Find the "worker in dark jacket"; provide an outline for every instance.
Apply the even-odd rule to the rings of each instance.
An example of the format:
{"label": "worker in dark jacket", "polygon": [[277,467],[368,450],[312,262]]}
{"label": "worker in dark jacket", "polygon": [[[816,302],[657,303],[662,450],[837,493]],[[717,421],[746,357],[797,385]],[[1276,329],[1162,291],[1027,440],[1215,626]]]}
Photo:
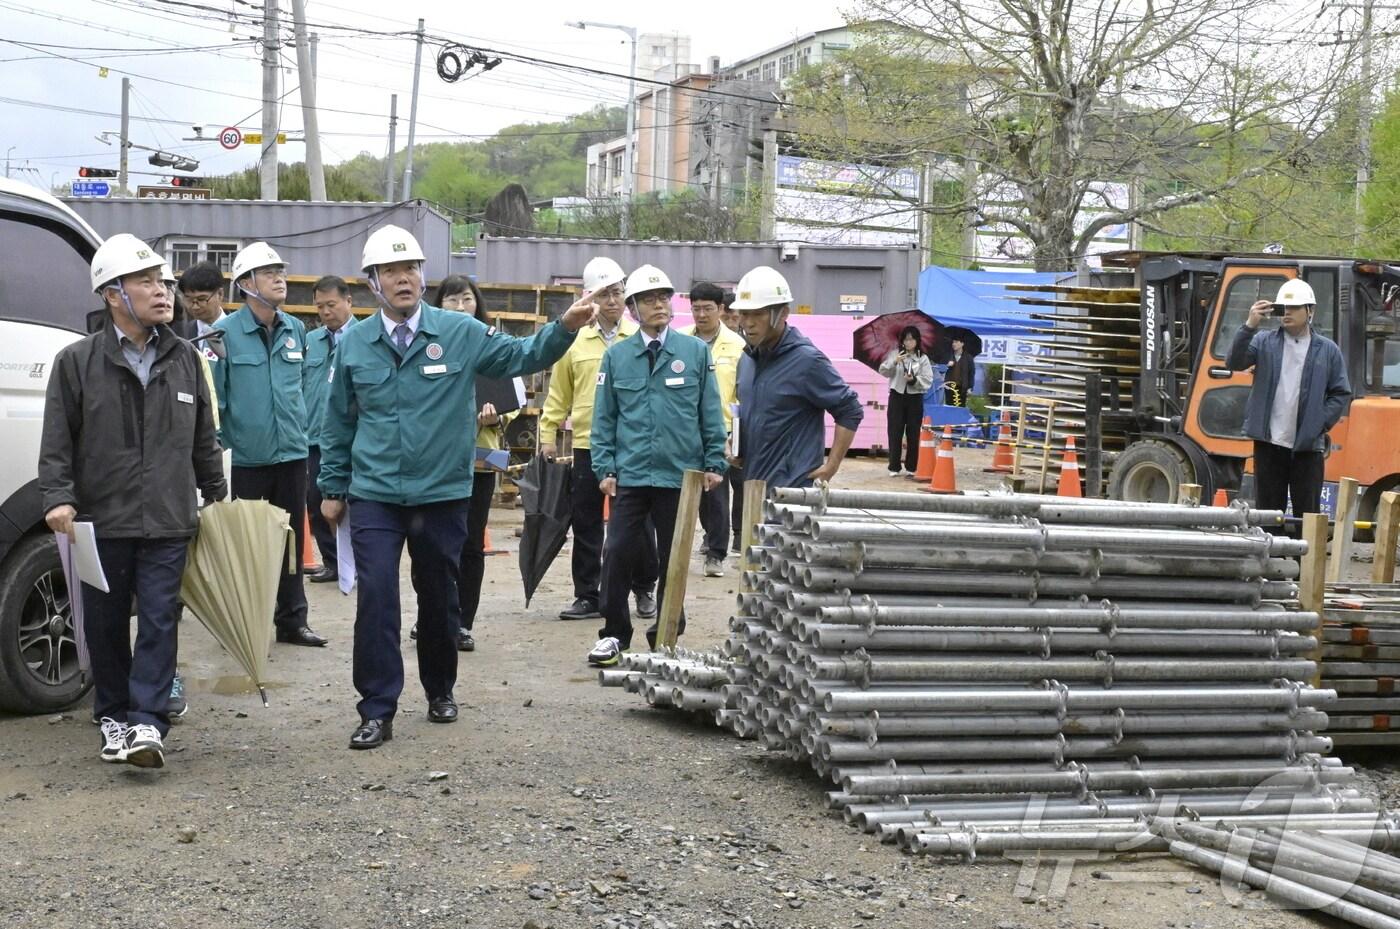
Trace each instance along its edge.
{"label": "worker in dark jacket", "polygon": [[[196,486],[207,504],[226,495],[213,404],[198,351],[169,330],[174,305],[161,273],[162,257],[132,235],[121,234],[110,237],[96,252],[91,267],[91,284],[107,305],[108,321],[99,331],[59,351],[47,389],[38,482],[49,529],[73,536],[75,519],[92,522],[109,591],[83,584],[81,594],[95,691],[94,714],[102,722],[101,760],[156,768],[164,765],[163,740],[169,729],[168,700],[175,672],[180,582],[189,543],[196,530]],[[138,630],[133,651],[129,632],[133,596],[136,602]]]}
{"label": "worker in dark jacket", "polygon": [[[787,324],[792,295],[784,277],[771,267],[757,267],[746,274],[737,285],[734,306],[739,312],[747,347],[739,369],[740,453],[729,464],[744,467],[746,480],[763,480],[770,487],[807,487],[817,480],[828,481],[836,474],[862,420],[863,411],[856,392],[846,384],[828,358],[801,333]],[[837,424],[830,454],[826,456],[824,416],[829,412]]]}
{"label": "worker in dark jacket", "polygon": [[[1328,430],[1343,417],[1352,394],[1339,346],[1311,326],[1316,300],[1311,286],[1298,278],[1284,283],[1273,302],[1261,300],[1252,305],[1246,323],[1235,333],[1227,365],[1237,371],[1254,367],[1253,383],[1246,407],[1245,434],[1254,440],[1255,504],[1260,509],[1282,510],[1291,497],[1293,515],[1320,512]],[[1259,327],[1271,313],[1283,316],[1280,328],[1262,332]]]}

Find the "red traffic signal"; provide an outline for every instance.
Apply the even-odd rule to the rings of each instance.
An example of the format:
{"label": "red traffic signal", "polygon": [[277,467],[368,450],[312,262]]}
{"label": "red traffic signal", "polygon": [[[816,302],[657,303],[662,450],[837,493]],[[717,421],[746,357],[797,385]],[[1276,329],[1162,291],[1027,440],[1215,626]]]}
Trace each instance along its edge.
{"label": "red traffic signal", "polygon": [[118,176],[118,171],[114,169],[87,167],[81,167],[77,170],[80,178],[114,178]]}
{"label": "red traffic signal", "polygon": [[183,176],[173,176],[170,181],[170,185],[176,187],[196,187],[203,186],[204,180],[203,178]]}

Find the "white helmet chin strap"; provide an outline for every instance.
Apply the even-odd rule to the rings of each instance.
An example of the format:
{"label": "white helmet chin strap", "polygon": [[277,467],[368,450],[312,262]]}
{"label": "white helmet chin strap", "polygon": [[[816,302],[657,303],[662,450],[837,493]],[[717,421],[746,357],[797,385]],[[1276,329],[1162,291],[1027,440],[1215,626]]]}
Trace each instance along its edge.
{"label": "white helmet chin strap", "polygon": [[[382,308],[388,310],[393,310],[381,288],[378,280],[379,266],[375,265],[366,277],[371,291]],[[420,302],[428,288],[422,274],[423,262],[418,262],[421,283],[418,298]]]}
{"label": "white helmet chin strap", "polygon": [[[270,302],[255,290],[248,290],[242,283],[242,278],[237,284],[239,290],[250,302],[256,300],[274,312],[278,311],[278,307]],[[256,274],[256,270],[252,274]]]}
{"label": "white helmet chin strap", "polygon": [[152,327],[145,326],[136,315],[129,296],[124,289],[121,280],[118,279],[108,287],[115,287],[117,290],[124,306],[133,323],[139,328],[151,329]]}

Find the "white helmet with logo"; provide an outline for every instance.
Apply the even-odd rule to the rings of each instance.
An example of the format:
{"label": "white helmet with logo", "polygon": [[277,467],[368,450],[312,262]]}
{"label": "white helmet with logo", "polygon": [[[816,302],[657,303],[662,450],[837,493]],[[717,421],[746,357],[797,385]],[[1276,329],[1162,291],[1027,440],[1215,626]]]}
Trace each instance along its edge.
{"label": "white helmet with logo", "polygon": [[365,244],[362,255],[362,271],[368,271],[373,267],[405,261],[425,262],[426,258],[416,238],[408,231],[398,226],[390,224],[379,227],[371,233]]}
{"label": "white helmet with logo", "polygon": [[626,276],[622,268],[612,259],[605,257],[595,257],[588,262],[583,271],[583,288],[591,293],[601,290],[624,280]]}
{"label": "white helmet with logo", "polygon": [[735,310],[756,310],[792,302],[792,292],[784,276],[776,270],[767,266],[759,266],[746,273],[735,287],[736,295],[731,307]]}
{"label": "white helmet with logo", "polygon": [[172,285],[176,283],[177,279],[170,264],[167,262],[162,264],[161,269],[162,280],[166,283]]}
{"label": "white helmet with logo", "polygon": [[1307,282],[1295,278],[1287,281],[1279,290],[1274,303],[1284,307],[1313,306],[1317,303],[1313,289]]}
{"label": "white helmet with logo", "polygon": [[635,296],[642,293],[659,290],[664,290],[674,293],[675,289],[667,275],[659,269],[651,265],[643,265],[634,271],[627,279],[624,295],[624,299],[629,301]]}
{"label": "white helmet with logo", "polygon": [[231,276],[234,281],[239,281],[245,276],[265,267],[276,266],[285,267],[286,263],[267,243],[259,241],[248,245],[238,252],[232,265]]}
{"label": "white helmet with logo", "polygon": [[95,252],[90,268],[91,285],[95,293],[100,293],[105,286],[124,276],[164,265],[166,260],[146,243],[129,233],[119,233],[107,239]]}

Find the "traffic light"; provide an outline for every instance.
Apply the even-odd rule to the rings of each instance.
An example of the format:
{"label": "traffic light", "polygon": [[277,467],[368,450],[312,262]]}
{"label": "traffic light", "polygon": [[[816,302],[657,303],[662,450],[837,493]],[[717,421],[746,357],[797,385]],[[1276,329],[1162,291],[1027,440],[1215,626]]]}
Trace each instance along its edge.
{"label": "traffic light", "polygon": [[152,165],[162,167],[170,167],[175,170],[190,171],[197,170],[200,164],[197,160],[161,151],[156,151],[148,157],[148,162]]}
{"label": "traffic light", "polygon": [[199,177],[173,176],[170,181],[170,185],[176,187],[199,187],[204,186],[205,179]]}
{"label": "traffic light", "polygon": [[118,171],[114,169],[87,167],[81,167],[77,170],[80,178],[114,178],[118,176]]}

